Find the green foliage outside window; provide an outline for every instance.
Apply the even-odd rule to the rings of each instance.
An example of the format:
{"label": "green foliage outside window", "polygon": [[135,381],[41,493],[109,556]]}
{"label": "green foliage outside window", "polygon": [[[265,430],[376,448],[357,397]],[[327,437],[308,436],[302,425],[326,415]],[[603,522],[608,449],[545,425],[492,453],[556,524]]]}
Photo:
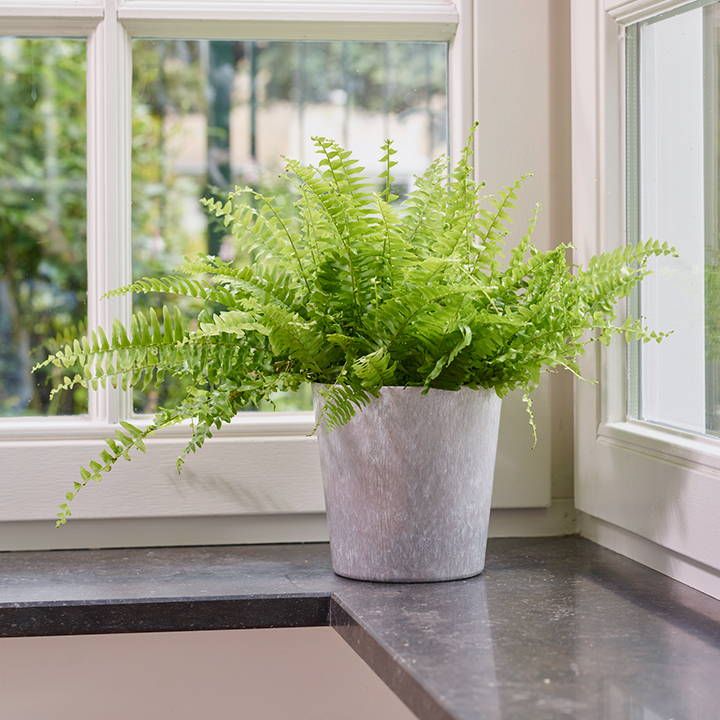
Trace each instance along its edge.
{"label": "green foliage outside window", "polygon": [[42,343],[58,335],[66,341],[68,329],[82,325],[86,317],[85,182],[85,42],[74,40],[0,38],[0,186],[3,195],[0,204],[0,416],[25,413],[74,414],[87,410],[87,391],[82,388],[50,400],[50,381],[58,379],[57,369],[45,368],[34,383],[30,371],[32,364],[46,355]]}

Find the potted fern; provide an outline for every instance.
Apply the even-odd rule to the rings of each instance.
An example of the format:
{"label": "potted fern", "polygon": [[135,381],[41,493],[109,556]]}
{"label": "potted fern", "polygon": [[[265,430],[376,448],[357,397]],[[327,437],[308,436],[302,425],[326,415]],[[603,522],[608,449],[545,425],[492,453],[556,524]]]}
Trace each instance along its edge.
{"label": "potted fern", "polygon": [[642,340],[661,339],[632,318],[618,324],[615,307],[647,272],[648,258],[675,252],[656,240],[597,256],[583,269],[569,265],[564,244],[546,253],[532,244],[537,208],[520,243],[505,255],[507,224],[524,177],[497,194],[485,196],[473,178],[471,134],[454,169],[448,174],[446,157],[435,159],[402,204],[392,192],[395,150],[389,140],[382,147],[381,187],[374,190],[350,153],[328,138],[313,138],[320,160],[316,167],[289,160],[283,178],[295,198],[289,211],[251,188],[236,188],[224,202],[204,200],[209,211],[223,222],[242,250],[240,261],[228,262],[213,256],[189,257],[174,275],[142,279],[111,293],[172,293],[197,299],[201,306],[191,326],[173,304],[135,313],[129,324],[89,333],[46,359],[66,372],[55,392],[77,386],[151,386],[168,374],[186,379],[187,393],[174,407],[162,407],[147,428],[123,423],[97,459],[84,466],[58,513],[58,526],[70,518],[70,501],[92,480],[99,480],[119,460],[144,447],[145,438],[173,424],[189,421],[193,432],[177,466],[242,409],[308,382],[314,385],[317,426],[334,567],[339,574],[362,579],[402,581],[441,580],[475,575],[483,569],[501,398],[514,389],[523,389],[532,425],[531,396],[543,371],[562,367],[578,374],[576,359],[594,339],[607,343],[615,333]]}

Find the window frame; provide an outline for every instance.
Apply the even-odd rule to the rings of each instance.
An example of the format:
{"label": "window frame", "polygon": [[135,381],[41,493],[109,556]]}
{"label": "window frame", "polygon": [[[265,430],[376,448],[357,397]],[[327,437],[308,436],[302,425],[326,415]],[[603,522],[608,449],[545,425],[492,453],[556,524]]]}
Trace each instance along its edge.
{"label": "window frame", "polygon": [[[720,440],[628,417],[628,355],[625,343],[617,339],[609,348],[594,348],[580,361],[584,376],[599,379],[598,386],[577,381],[575,391],[575,454],[576,506],[580,512],[580,526],[582,533],[720,598],[720,446]],[[629,25],[693,4],[694,0],[572,0],[573,177],[573,238],[577,263],[584,264],[593,254],[618,247],[626,241],[626,98],[625,45]]]}
{"label": "window frame", "polygon": [[[41,37],[84,37],[87,41],[87,280],[89,328],[110,327],[114,320],[129,320],[132,298],[125,296],[99,301],[105,292],[131,282],[131,158],[132,38],[139,36],[227,39],[246,37],[274,39],[448,41],[448,101],[450,156],[456,159],[475,115],[473,25],[473,0],[350,0],[346,2],[290,0],[216,0],[201,5],[181,0],[31,0],[23,5],[0,0],[2,34]],[[215,449],[189,461],[190,475],[215,476],[221,484],[240,477],[247,491],[242,497],[205,492],[206,488],[179,492],[176,479],[168,476],[146,485],[143,479],[155,469],[143,461],[118,466],[106,488],[103,493],[88,493],[76,501],[79,516],[86,518],[170,517],[268,513],[313,514],[325,511],[314,437],[307,437],[314,424],[311,412],[240,414],[211,441]],[[4,458],[6,482],[0,483],[0,521],[43,520],[53,516],[68,477],[76,475],[78,464],[98,453],[105,437],[112,436],[119,421],[129,419],[142,426],[149,418],[133,417],[131,392],[108,388],[90,392],[88,416],[0,418],[0,453]],[[148,441],[149,454],[178,453],[189,433],[181,424]]]}

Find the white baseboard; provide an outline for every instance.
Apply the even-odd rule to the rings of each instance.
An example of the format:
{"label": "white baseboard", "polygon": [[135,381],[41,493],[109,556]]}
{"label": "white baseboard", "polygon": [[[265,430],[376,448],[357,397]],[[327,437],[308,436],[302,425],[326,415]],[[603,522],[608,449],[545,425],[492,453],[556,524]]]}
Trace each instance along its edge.
{"label": "white baseboard", "polygon": [[720,599],[720,572],[712,568],[666,548],[618,526],[577,510],[578,518],[578,526],[580,534],[588,539],[645,565],[672,578],[714,597]]}
{"label": "white baseboard", "polygon": [[[322,542],[328,539],[324,514],[320,513],[168,518],[143,518],[75,519],[57,530],[51,521],[0,521],[0,551],[122,547],[277,543],[290,542]],[[492,511],[490,531],[491,537],[530,537],[571,534],[575,532],[575,518],[572,500],[557,500],[547,509],[497,509]]]}

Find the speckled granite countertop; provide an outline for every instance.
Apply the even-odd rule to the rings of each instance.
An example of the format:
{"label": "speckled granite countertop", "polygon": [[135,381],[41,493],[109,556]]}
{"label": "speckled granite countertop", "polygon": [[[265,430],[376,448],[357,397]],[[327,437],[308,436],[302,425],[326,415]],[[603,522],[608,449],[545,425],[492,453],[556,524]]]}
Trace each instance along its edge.
{"label": "speckled granite countertop", "polygon": [[579,538],[490,540],[487,569],[482,577],[449,583],[389,585],[357,582],[335,577],[330,568],[328,547],[323,544],[0,553],[0,636],[332,625],[422,720],[508,719],[541,720],[548,718],[705,720],[720,717],[720,602]]}

